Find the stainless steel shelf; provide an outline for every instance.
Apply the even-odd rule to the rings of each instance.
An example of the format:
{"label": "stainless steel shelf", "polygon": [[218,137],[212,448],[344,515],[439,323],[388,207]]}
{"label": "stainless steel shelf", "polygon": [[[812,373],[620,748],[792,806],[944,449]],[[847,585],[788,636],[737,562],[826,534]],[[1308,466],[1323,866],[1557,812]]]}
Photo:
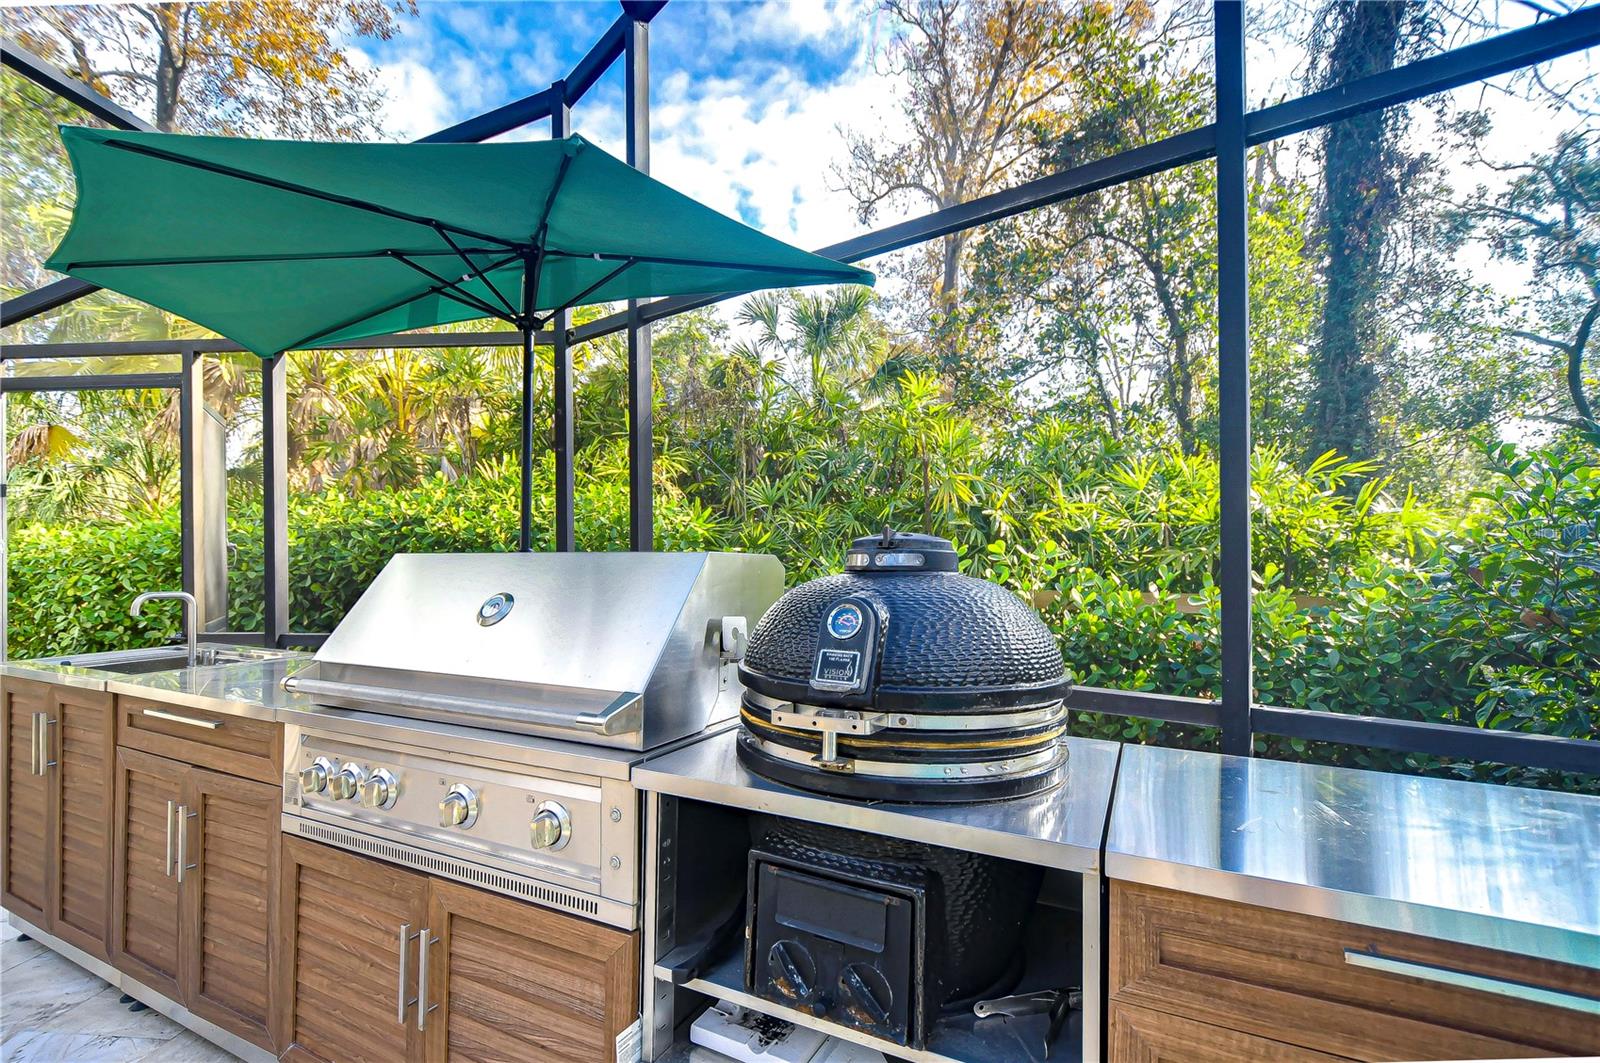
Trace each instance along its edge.
{"label": "stainless steel shelf", "polygon": [[1099,873],[1100,850],[1120,748],[1116,743],[1072,738],[1065,740],[1069,755],[1065,782],[1053,791],[1014,800],[962,805],[899,805],[838,799],[785,786],[752,773],[736,760],[736,733],[730,730],[665,754],[653,756],[633,769],[633,783],[642,790],[817,822],[875,834],[904,838],[1069,871]]}
{"label": "stainless steel shelf", "polygon": [[[941,1019],[925,1050],[911,1049],[749,994],[743,988],[743,957],[736,952],[711,968],[703,976],[686,982],[682,987],[883,1052],[889,1057],[914,1063],[1045,1063],[1043,1039],[1049,1025],[1046,1015],[980,1020],[969,1014]],[[1083,1013],[1073,1011],[1059,1033],[1048,1056],[1050,1063],[1079,1063],[1082,1059]],[[671,970],[658,965],[651,971],[656,979],[670,982]],[[676,1058],[669,1053],[665,1060]]]}

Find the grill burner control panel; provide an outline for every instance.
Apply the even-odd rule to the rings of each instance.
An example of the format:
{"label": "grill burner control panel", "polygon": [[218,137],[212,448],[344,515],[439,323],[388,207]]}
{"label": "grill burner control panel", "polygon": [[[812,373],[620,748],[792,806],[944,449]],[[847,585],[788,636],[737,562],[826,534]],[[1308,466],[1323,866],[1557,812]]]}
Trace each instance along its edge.
{"label": "grill burner control panel", "polygon": [[605,920],[606,899],[629,905],[628,924],[638,897],[634,876],[638,821],[635,791],[623,781],[465,758],[445,758],[412,748],[363,743],[358,739],[290,727],[286,734],[284,789],[285,827],[293,832],[526,898],[559,900],[572,890],[598,895],[595,902],[553,905]]}

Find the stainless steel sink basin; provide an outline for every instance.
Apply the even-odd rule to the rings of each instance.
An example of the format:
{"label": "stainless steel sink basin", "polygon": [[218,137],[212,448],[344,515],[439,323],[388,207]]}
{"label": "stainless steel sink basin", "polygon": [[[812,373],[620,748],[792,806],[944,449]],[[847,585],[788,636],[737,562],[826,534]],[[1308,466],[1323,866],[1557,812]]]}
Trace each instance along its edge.
{"label": "stainless steel sink basin", "polygon": [[[40,659],[34,663],[44,665],[65,666],[102,672],[128,675],[180,670],[188,667],[187,652],[182,646],[82,654]],[[210,645],[201,645],[197,650],[195,666],[199,667],[273,660],[287,655],[287,651],[270,650],[262,648]]]}

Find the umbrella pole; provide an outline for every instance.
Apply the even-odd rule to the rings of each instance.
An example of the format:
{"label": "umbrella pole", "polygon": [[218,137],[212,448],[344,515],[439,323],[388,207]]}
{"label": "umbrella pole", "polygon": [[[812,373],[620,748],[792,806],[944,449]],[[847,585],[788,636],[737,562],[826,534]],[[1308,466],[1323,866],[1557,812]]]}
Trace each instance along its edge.
{"label": "umbrella pole", "polygon": [[520,489],[519,510],[520,516],[519,551],[531,552],[533,422],[531,417],[534,401],[534,354],[532,323],[525,317],[521,327],[523,356],[522,373],[520,472]]}

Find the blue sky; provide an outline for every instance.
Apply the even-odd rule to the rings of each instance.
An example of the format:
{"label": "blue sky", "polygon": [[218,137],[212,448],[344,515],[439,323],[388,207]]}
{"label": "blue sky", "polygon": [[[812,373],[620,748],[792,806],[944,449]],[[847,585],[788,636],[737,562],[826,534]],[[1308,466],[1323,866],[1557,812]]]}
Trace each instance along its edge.
{"label": "blue sky", "polygon": [[[849,197],[835,190],[831,169],[842,160],[845,140],[840,128],[897,130],[904,125],[895,102],[897,85],[878,60],[884,26],[869,0],[832,3],[773,0],[740,3],[672,0],[651,28],[652,173],[683,191],[770,234],[813,248],[860,231]],[[479,0],[424,0],[392,40],[352,42],[378,73],[388,95],[387,134],[406,140],[541,89],[568,71],[620,12],[613,2],[483,2]],[[574,110],[574,130],[621,156],[624,131],[620,61]],[[546,136],[543,125],[513,136]]]}

